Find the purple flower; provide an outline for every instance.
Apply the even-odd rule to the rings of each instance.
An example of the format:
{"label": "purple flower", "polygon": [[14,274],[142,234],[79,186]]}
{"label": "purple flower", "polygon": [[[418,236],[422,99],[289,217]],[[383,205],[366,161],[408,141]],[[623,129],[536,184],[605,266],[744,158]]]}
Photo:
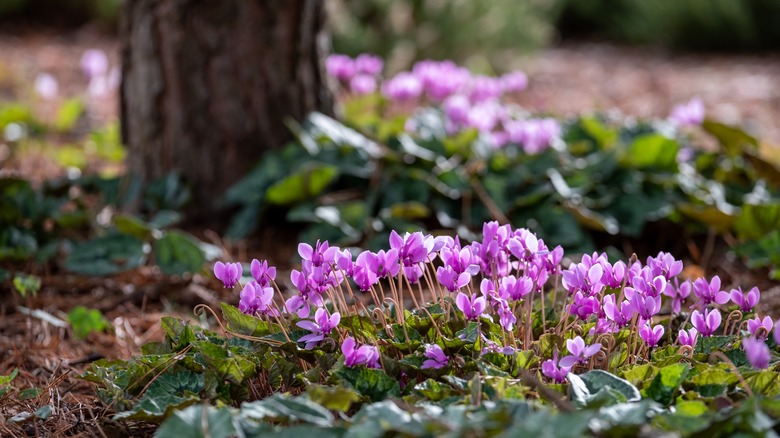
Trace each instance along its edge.
{"label": "purple flower", "polygon": [[256,259],[253,259],[250,265],[251,274],[257,283],[261,286],[269,286],[271,282],[275,281],[276,275],[276,268],[272,266],[270,268],[266,260],[261,262]]}
{"label": "purple flower", "polygon": [[655,296],[646,296],[639,293],[634,293],[629,300],[632,309],[638,313],[642,319],[649,320],[660,311],[661,305],[661,296],[653,297]]}
{"label": "purple flower", "polygon": [[579,335],[575,338],[566,340],[566,345],[570,355],[564,357],[560,360],[559,365],[561,367],[571,368],[574,364],[578,363],[582,364],[586,363],[589,358],[597,353],[602,347],[601,343],[597,343],[590,346],[586,346],[584,341]]}
{"label": "purple flower", "polygon": [[626,299],[621,303],[619,305],[615,303],[615,294],[611,294],[604,297],[602,307],[605,315],[609,320],[613,321],[616,326],[621,327],[627,327],[636,312],[631,305]]}
{"label": "purple flower", "polygon": [[681,329],[678,334],[678,341],[681,345],[686,346],[695,347],[697,341],[698,335],[698,330],[694,327],[686,331]]}
{"label": "purple flower", "polygon": [[670,253],[661,252],[654,258],[648,256],[647,265],[651,268],[653,276],[663,275],[668,280],[670,280],[682,272],[683,266],[682,261],[675,259]]}
{"label": "purple flower", "polygon": [[216,262],[213,269],[215,276],[223,282],[225,288],[233,288],[239,280],[242,274],[242,268],[240,263],[230,263]]}
{"label": "purple flower", "polygon": [[510,93],[522,91],[526,88],[528,84],[528,80],[527,76],[524,72],[517,70],[504,75],[500,79],[502,86],[504,92]]}
{"label": "purple flower", "polygon": [[740,286],[739,288],[730,290],[730,298],[735,304],[739,305],[742,312],[748,312],[752,310],[754,306],[758,303],[760,297],[760,293],[757,287],[754,287],[746,293],[743,292]]}
{"label": "purple flower", "polygon": [[355,340],[349,335],[342,343],[341,350],[344,355],[345,361],[345,366],[350,367],[365,365],[369,368],[379,368],[379,352],[377,348],[378,347],[365,345],[356,348],[358,345]]}
{"label": "purple flower", "polygon": [[444,367],[448,364],[448,359],[441,348],[441,347],[435,344],[431,344],[426,347],[424,355],[428,359],[423,362],[421,369],[430,369],[428,368],[439,369]]}
{"label": "purple flower", "polygon": [[457,131],[457,129],[467,123],[471,104],[466,96],[460,95],[454,95],[447,98],[443,103],[442,107],[447,120],[453,127],[453,131]]}
{"label": "purple flower", "polygon": [[698,297],[702,306],[707,306],[714,302],[718,304],[724,304],[728,302],[730,297],[729,293],[720,290],[721,282],[719,276],[715,275],[709,283],[703,278],[696,279],[693,285],[694,294]]}
{"label": "purple flower", "polygon": [[96,77],[105,75],[108,71],[109,60],[105,52],[98,49],[90,49],[85,51],[81,58],[80,63],[83,72],[87,78],[92,79]]}
{"label": "purple flower", "polygon": [[542,119],[532,119],[513,121],[505,123],[505,129],[508,134],[510,142],[522,145],[524,152],[530,155],[538,154],[546,150],[561,134],[560,126],[556,120],[551,118],[546,118]]}
{"label": "purple flower", "polygon": [[441,101],[463,90],[470,80],[471,74],[467,69],[458,66],[451,61],[444,61],[440,62],[427,60],[418,62],[414,65],[413,70],[414,75],[417,76],[422,83],[427,94],[433,101]]}
{"label": "purple flower", "polygon": [[[766,316],[762,319],[758,316],[754,317],[754,318],[747,320],[747,324],[748,330],[753,337],[762,341],[766,340],[770,331],[772,330],[773,326],[773,322],[771,317]],[[758,332],[760,328],[764,328],[766,332],[760,335]]]}
{"label": "purple flower", "polygon": [[562,280],[563,287],[570,292],[574,293],[579,291],[589,296],[593,296],[601,292],[604,286],[602,282],[603,268],[600,264],[595,264],[589,267],[582,263],[572,263],[566,271],[563,271]]}
{"label": "purple flower", "polygon": [[408,72],[402,72],[385,82],[382,87],[382,94],[391,100],[396,101],[406,101],[418,98],[421,94],[423,90],[422,82],[414,75]]}
{"label": "purple flower", "polygon": [[350,90],[355,94],[360,95],[364,95],[374,93],[377,89],[377,82],[375,77],[365,74],[358,74],[353,76],[349,82],[350,86]]}
{"label": "purple flower", "polygon": [[503,88],[502,83],[499,79],[487,76],[476,76],[471,79],[469,97],[472,102],[477,103],[497,99],[501,97],[503,93]]}
{"label": "purple flower", "polygon": [[680,126],[696,126],[701,125],[704,119],[705,113],[703,101],[699,97],[695,97],[685,104],[679,104],[674,107],[670,115],[668,120],[675,125]]}
{"label": "purple flower", "polygon": [[722,317],[720,311],[716,309],[708,310],[704,309],[704,314],[695,309],[691,315],[691,323],[698,331],[702,336],[707,337],[711,336],[720,326]]}
{"label": "purple flower", "polygon": [[273,299],[274,291],[272,287],[265,287],[253,282],[249,282],[244,287],[240,294],[239,308],[242,313],[250,315],[261,314],[271,314],[275,315],[279,313],[269,306]]}
{"label": "purple flower", "polygon": [[742,341],[742,346],[749,362],[753,368],[760,369],[768,369],[770,357],[771,357],[769,348],[763,340],[752,338],[744,338]]}
{"label": "purple flower", "polygon": [[329,266],[335,264],[336,253],[340,251],[338,247],[330,247],[327,241],[321,242],[318,239],[314,248],[310,245],[306,243],[299,243],[298,248],[298,252],[304,261],[310,262],[313,267]]}
{"label": "purple flower", "polygon": [[311,312],[311,305],[320,306],[324,303],[317,287],[303,272],[296,270],[292,270],[290,277],[292,282],[300,292],[285,301],[285,306],[288,312],[296,312],[299,318],[307,318]]}
{"label": "purple flower", "polygon": [[680,313],[682,303],[690,296],[692,289],[692,284],[689,280],[685,280],[682,284],[678,284],[678,279],[674,279],[676,287],[667,287],[663,294],[672,298],[672,304],[671,304],[673,313]]}
{"label": "purple flower", "polygon": [[553,379],[556,383],[561,383],[565,382],[566,377],[571,370],[571,366],[567,367],[559,365],[558,361],[557,352],[554,352],[553,358],[545,361],[542,365],[542,373],[549,378]]}
{"label": "purple flower", "polygon": [[404,267],[410,267],[422,262],[428,261],[433,252],[435,241],[424,236],[421,232],[407,233],[402,237],[392,229],[389,239],[389,243],[392,249],[396,251],[400,260]]}
{"label": "purple flower", "polygon": [[398,250],[394,249],[387,251],[381,250],[376,253],[365,251],[359,255],[356,264],[367,269],[371,272],[378,278],[383,278],[394,277],[398,274],[400,267],[398,256]]}
{"label": "purple flower", "polygon": [[571,315],[576,315],[579,319],[585,320],[592,315],[599,315],[601,307],[597,297],[593,296],[586,296],[578,291],[575,295],[569,310]]}
{"label": "purple flower", "polygon": [[492,100],[488,100],[479,102],[470,107],[466,119],[465,125],[478,131],[484,134],[489,134],[498,124],[504,112],[504,108],[498,101]]}
{"label": "purple flower", "polygon": [[469,284],[471,280],[471,274],[467,272],[463,272],[459,274],[450,266],[441,266],[437,268],[436,277],[440,284],[444,286],[450,292],[454,292]]}
{"label": "purple flower", "polygon": [[383,60],[377,56],[369,54],[362,54],[355,57],[354,64],[357,73],[372,76],[377,76],[382,72],[383,66]]}
{"label": "purple flower", "polygon": [[343,81],[348,81],[355,75],[356,71],[355,61],[348,56],[341,54],[332,54],[326,58],[326,69],[329,75]]}
{"label": "purple flower", "polygon": [[499,295],[506,299],[520,300],[533,291],[534,284],[531,278],[523,276],[518,279],[514,276],[510,275],[500,279],[500,284],[498,289]]}
{"label": "purple flower", "polygon": [[307,321],[309,320],[300,321],[295,325],[313,333],[305,335],[298,339],[297,342],[306,342],[305,349],[311,349],[332,332],[333,329],[337,327],[340,321],[340,314],[336,312],[329,316],[324,308],[318,308],[315,314],[314,321]]}
{"label": "purple flower", "polygon": [[456,296],[456,305],[464,314],[467,320],[476,320],[484,313],[486,306],[486,301],[484,296],[477,297],[473,295],[468,296],[461,292]]}
{"label": "purple flower", "polygon": [[773,334],[776,344],[780,345],[780,320],[779,318],[775,325]]}
{"label": "purple flower", "polygon": [[655,326],[651,328],[649,320],[647,321],[639,327],[639,334],[642,339],[647,343],[649,347],[653,347],[657,346],[664,333],[664,327],[660,324]]}
{"label": "purple flower", "polygon": [[41,73],[36,76],[34,86],[36,93],[41,97],[48,100],[56,97],[58,93],[58,83],[54,76],[50,74],[46,73]]}

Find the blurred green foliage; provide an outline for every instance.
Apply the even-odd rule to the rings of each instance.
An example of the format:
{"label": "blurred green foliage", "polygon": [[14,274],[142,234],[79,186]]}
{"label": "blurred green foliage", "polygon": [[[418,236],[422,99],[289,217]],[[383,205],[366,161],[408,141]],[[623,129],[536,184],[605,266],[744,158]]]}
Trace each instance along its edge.
{"label": "blurred green foliage", "polygon": [[586,1],[564,0],[565,4],[558,23],[565,36],[587,35],[604,37],[625,43],[658,45],[681,50],[731,50],[735,51],[775,49],[780,46],[780,3],[776,0],[659,0],[655,1],[637,0],[590,0]]}
{"label": "blurred green foliage", "polygon": [[330,2],[330,18],[333,28],[333,45],[336,52],[354,55],[365,52],[377,54],[388,60],[392,69],[399,69],[418,59],[451,59],[475,69],[484,70],[489,66],[505,68],[519,53],[544,46],[550,42],[555,33],[554,23],[561,5],[560,0],[496,0],[488,2],[473,0],[339,0]]}

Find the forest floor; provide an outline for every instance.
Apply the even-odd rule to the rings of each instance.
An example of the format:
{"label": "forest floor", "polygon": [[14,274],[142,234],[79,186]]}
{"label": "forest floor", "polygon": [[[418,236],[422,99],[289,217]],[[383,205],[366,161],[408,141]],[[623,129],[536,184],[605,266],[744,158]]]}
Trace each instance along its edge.
{"label": "forest floor", "polygon": [[[92,385],[77,377],[97,358],[120,359],[136,355],[144,342],[161,339],[160,317],[171,314],[195,320],[191,308],[202,302],[216,307],[221,300],[236,305],[239,296],[227,293],[213,280],[200,275],[183,279],[164,278],[153,270],[146,268],[109,279],[88,279],[70,275],[42,273],[43,287],[37,297],[27,301],[0,286],[0,376],[19,368],[19,374],[13,382],[15,397],[0,397],[0,436],[135,436],[147,434],[149,429],[133,429],[110,421],[111,406],[101,406]],[[548,49],[527,58],[524,65],[530,79],[528,89],[519,100],[522,105],[560,115],[598,110],[615,110],[642,117],[665,117],[675,104],[701,95],[709,115],[720,121],[743,125],[764,143],[764,152],[777,158],[780,144],[780,55],[677,55],[654,49],[635,49],[597,43],[571,43]],[[52,73],[58,80],[60,97],[83,95],[87,84],[78,66],[83,51],[96,47],[108,52],[112,66],[119,60],[117,40],[86,31],[62,35],[46,34],[16,36],[0,33],[0,104],[15,100],[34,100],[36,112],[51,112],[57,103],[33,99],[32,80],[40,72]],[[764,294],[762,313],[780,317],[780,286],[761,280],[765,273],[751,274],[723,252],[715,251],[706,271],[727,276],[724,288],[736,283],[750,287],[758,281]],[[92,333],[84,340],[75,339],[71,330],[56,324],[76,304],[100,310],[114,327],[109,333]],[[46,154],[31,154],[26,159],[14,160],[13,167],[4,161],[3,145],[0,141],[0,174],[14,174],[38,181],[58,175],[63,170]],[[110,94],[89,99],[87,123],[96,128],[117,119],[117,96]],[[55,409],[49,420],[12,425],[7,419],[24,412],[30,413],[47,404]],[[250,245],[226,250],[238,260],[249,261],[248,254],[272,254],[268,249]],[[18,307],[41,310],[54,318],[55,324],[19,312]],[[290,244],[273,262],[287,264],[295,252]]]}

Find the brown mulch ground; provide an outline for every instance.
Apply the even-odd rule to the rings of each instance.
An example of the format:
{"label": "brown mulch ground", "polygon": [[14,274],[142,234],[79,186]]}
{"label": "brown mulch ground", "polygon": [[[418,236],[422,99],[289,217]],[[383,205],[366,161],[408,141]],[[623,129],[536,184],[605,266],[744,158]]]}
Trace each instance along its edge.
{"label": "brown mulch ground", "polygon": [[[72,276],[42,274],[44,286],[37,298],[29,303],[0,287],[0,376],[19,368],[11,397],[0,398],[0,436],[137,436],[150,434],[150,429],[135,429],[108,421],[109,410],[97,401],[92,385],[77,378],[96,358],[127,358],[138,353],[140,344],[161,338],[160,317],[169,313],[191,318],[193,305],[203,302],[212,305],[222,300],[236,304],[238,297],[228,295],[213,282],[201,277],[184,280],[166,280],[148,268],[111,279],[89,280]],[[524,61],[531,85],[519,101],[530,108],[562,114],[613,108],[638,116],[666,116],[674,104],[701,95],[712,118],[745,126],[768,145],[765,149],[772,155],[780,141],[780,56],[673,55],[659,50],[624,48],[601,44],[581,43],[548,49]],[[80,54],[92,47],[108,51],[113,65],[118,61],[118,42],[88,30],[66,34],[41,33],[19,37],[0,33],[0,102],[30,98],[32,77],[45,70],[59,79],[61,96],[82,95],[87,84],[79,69]],[[85,340],[76,340],[69,328],[60,328],[17,311],[18,306],[41,310],[61,320],[75,304],[100,309],[113,325],[112,333],[94,333]],[[49,178],[62,170],[43,154],[31,154],[28,160],[14,161],[14,169],[5,168],[0,140],[0,169],[35,179]],[[751,286],[758,278],[718,251],[704,263],[708,272],[717,272],[734,283]],[[117,118],[117,103],[115,95],[89,101],[87,125],[97,127]],[[764,311],[775,318],[780,316],[780,286],[762,281]],[[48,420],[12,425],[6,419],[26,411],[30,413],[47,404],[55,408]],[[32,387],[43,389],[39,396],[21,401],[20,391]],[[38,102],[35,109],[45,116],[55,103]],[[239,260],[250,260],[241,247],[230,251]],[[287,248],[277,262],[287,262],[294,251]]]}

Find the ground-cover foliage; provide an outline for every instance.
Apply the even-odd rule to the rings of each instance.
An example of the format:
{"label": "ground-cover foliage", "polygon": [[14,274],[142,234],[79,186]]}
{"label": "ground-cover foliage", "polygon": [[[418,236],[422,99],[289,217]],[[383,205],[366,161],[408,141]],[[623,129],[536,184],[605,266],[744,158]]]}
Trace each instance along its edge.
{"label": "ground-cover foliage", "polygon": [[[161,422],[158,437],[208,432],[213,436],[252,436],[277,432],[327,433],[336,436],[378,436],[387,433],[415,436],[534,433],[556,436],[625,436],[656,429],[692,436],[704,433],[723,437],[739,431],[761,436],[771,433],[780,411],[777,339],[780,331],[770,317],[752,312],[761,295],[757,289],[723,291],[719,278],[680,279],[684,264],[666,252],[650,258],[611,261],[596,252],[562,268],[563,249],[550,246],[527,229],[490,222],[483,225],[481,238],[467,245],[452,237],[391,232],[386,249],[354,254],[325,241],[297,246],[303,263],[289,275],[293,290],[284,299],[275,267],[254,259],[249,265],[217,262],[213,273],[227,288],[240,290],[237,307],[223,303],[219,330],[213,332],[170,317],[162,320],[166,341],[145,345],[142,355],[129,361],[97,361],[83,377],[99,384],[99,396],[119,412],[115,418]],[[207,398],[214,407],[196,406]]]}
{"label": "ground-cover foliage", "polygon": [[385,81],[381,78],[382,60],[366,54],[354,59],[335,54],[326,62],[330,73],[342,86],[344,123],[317,113],[295,128],[299,141],[267,156],[252,173],[226,193],[225,203],[238,209],[227,235],[235,237],[246,236],[259,226],[264,213],[286,211],[288,221],[310,224],[300,236],[301,240],[327,239],[338,244],[358,244],[377,250],[392,230],[451,229],[463,238],[473,238],[484,221],[497,220],[526,227],[571,251],[593,252],[595,235],[639,239],[651,224],[663,224],[655,240],[668,245],[681,244],[680,236],[726,235],[739,253],[747,257],[751,268],[777,265],[780,217],[780,171],[761,156],[758,141],[740,129],[705,119],[704,103],[698,98],[674,108],[666,120],[642,120],[615,114],[573,116],[560,119],[533,113],[512,104],[512,96],[526,88],[528,78],[520,71],[497,77],[476,75],[450,62],[423,61]]}

